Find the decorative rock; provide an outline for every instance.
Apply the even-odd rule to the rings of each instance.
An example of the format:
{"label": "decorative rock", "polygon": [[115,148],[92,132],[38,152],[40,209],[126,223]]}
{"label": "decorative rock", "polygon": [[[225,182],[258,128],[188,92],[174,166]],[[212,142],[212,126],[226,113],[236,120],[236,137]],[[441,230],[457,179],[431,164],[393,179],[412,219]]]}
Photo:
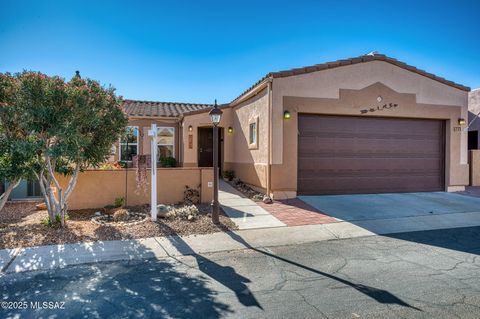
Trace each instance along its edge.
{"label": "decorative rock", "polygon": [[95,216],[100,216],[103,214],[99,211],[97,211],[96,213],[95,211]]}
{"label": "decorative rock", "polygon": [[91,222],[98,225],[108,225],[123,226],[127,226],[138,225],[138,224],[146,222],[150,220],[150,216],[146,214],[137,212],[129,212],[129,216],[128,220],[122,221],[115,221],[111,215],[104,215],[96,216],[92,217]]}
{"label": "decorative rock", "polygon": [[269,196],[265,195],[264,197],[263,195],[263,202],[266,204],[271,204],[273,201],[272,200]]}
{"label": "decorative rock", "polygon": [[161,205],[157,205],[157,216],[161,218],[162,218],[166,217],[168,212],[170,211],[170,207],[168,205],[160,204]]}
{"label": "decorative rock", "polygon": [[36,210],[47,210],[46,202],[45,204],[44,202],[36,205]]}

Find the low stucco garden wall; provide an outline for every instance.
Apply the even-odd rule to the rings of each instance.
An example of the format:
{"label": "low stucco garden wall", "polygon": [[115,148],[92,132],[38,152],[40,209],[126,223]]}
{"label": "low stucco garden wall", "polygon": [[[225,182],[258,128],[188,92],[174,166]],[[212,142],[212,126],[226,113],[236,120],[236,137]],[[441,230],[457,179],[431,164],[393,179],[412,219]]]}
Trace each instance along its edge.
{"label": "low stucco garden wall", "polygon": [[[146,192],[138,189],[136,179],[136,169],[121,169],[119,170],[88,170],[79,174],[78,180],[75,188],[69,199],[68,203],[69,209],[101,208],[109,204],[113,204],[115,198],[124,197],[128,206],[150,204],[150,169],[147,170],[147,179],[148,183]],[[213,188],[209,183],[213,182],[213,172],[212,168],[185,168],[162,168],[157,170],[157,198],[158,204],[175,204],[183,201],[185,186],[199,190],[202,204],[211,202],[213,195]],[[58,178],[65,191],[68,178],[62,176]]]}
{"label": "low stucco garden wall", "polygon": [[480,150],[470,150],[469,153],[469,158],[470,178],[470,186],[480,186]]}

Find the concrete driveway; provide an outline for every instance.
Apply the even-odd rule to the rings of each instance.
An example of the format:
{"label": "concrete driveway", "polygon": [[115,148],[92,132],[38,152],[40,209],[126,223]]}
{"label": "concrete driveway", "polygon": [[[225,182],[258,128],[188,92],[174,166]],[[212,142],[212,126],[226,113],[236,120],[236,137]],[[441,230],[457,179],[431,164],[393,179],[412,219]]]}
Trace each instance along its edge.
{"label": "concrete driveway", "polygon": [[414,217],[430,215],[455,214],[480,212],[480,198],[477,198],[453,193],[439,192],[427,192],[423,193],[368,194],[350,195],[299,196],[299,198],[320,211],[328,215],[344,221],[359,221],[383,219],[393,219],[407,217]]}

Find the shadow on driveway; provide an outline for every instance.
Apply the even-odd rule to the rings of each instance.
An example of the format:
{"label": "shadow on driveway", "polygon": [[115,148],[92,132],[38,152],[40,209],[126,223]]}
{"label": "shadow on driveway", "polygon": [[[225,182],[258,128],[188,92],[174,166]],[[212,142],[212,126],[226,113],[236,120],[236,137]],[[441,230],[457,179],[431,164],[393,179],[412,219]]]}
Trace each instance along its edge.
{"label": "shadow on driveway", "polygon": [[[155,259],[151,259],[144,261],[103,263],[79,266],[39,273],[22,273],[0,279],[0,294],[2,301],[28,302],[27,310],[0,310],[0,318],[162,318],[219,318],[233,312],[229,305],[217,301],[217,292],[208,287],[207,279],[187,275],[185,271],[178,271],[171,263]],[[65,302],[64,309],[32,309],[30,305],[31,301],[48,302]]]}
{"label": "shadow on driveway", "polygon": [[[196,260],[200,271],[232,291],[236,296],[238,301],[244,306],[249,307],[253,306],[264,310],[246,284],[251,282],[249,279],[237,273],[233,267],[225,266],[220,265],[207,258],[198,254],[191,254]],[[185,241],[180,236],[172,236],[167,237],[172,245],[179,251],[191,251],[191,249]]]}
{"label": "shadow on driveway", "polygon": [[480,226],[469,227],[446,229],[398,233],[383,235],[382,236],[418,243],[433,246],[464,252],[472,254],[480,255]]}
{"label": "shadow on driveway", "polygon": [[361,284],[358,284],[324,272],[318,270],[301,264],[296,262],[276,255],[263,250],[259,249],[253,247],[245,241],[242,237],[235,233],[231,232],[226,232],[231,238],[238,242],[242,244],[247,248],[251,249],[262,254],[281,261],[303,269],[314,273],[331,279],[351,287],[360,292],[370,297],[380,303],[385,304],[395,304],[417,310],[418,311],[422,311],[422,310],[410,305],[394,295],[387,291],[373,287]]}

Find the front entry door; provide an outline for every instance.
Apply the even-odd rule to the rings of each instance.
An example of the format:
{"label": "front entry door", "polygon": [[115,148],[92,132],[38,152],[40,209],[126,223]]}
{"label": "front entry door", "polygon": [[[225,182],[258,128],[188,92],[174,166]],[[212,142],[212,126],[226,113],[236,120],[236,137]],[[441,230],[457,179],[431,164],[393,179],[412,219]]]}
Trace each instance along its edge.
{"label": "front entry door", "polygon": [[[202,128],[198,128],[198,167],[213,167],[213,127],[208,127],[204,128],[200,127]],[[224,134],[223,132],[223,128],[219,127],[219,133],[218,156],[218,166],[221,173],[222,170],[222,161],[223,139]]]}
{"label": "front entry door", "polygon": [[213,167],[213,128],[198,128],[198,167]]}

